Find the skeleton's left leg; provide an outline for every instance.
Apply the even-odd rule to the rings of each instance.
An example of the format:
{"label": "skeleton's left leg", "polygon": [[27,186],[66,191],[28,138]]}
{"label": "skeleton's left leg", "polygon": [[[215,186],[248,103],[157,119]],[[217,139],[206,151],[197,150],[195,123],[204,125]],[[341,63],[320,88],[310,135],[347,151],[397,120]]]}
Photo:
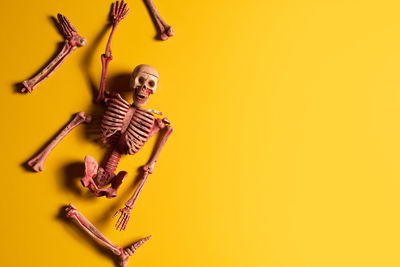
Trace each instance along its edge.
{"label": "skeleton's left leg", "polygon": [[66,217],[70,218],[76,222],[78,226],[86,232],[100,243],[107,247],[113,253],[119,257],[121,266],[127,266],[129,257],[133,255],[138,248],[151,238],[151,236],[146,237],[136,242],[129,246],[124,249],[114,244],[110,241],[92,224],[79,212],[73,204],[71,204],[65,209],[66,213]]}

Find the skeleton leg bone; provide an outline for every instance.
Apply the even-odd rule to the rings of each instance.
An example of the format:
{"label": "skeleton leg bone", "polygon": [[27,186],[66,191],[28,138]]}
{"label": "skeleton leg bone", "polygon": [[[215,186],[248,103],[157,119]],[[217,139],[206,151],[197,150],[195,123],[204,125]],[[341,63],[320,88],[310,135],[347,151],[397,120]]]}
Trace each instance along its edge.
{"label": "skeleton leg bone", "polygon": [[58,19],[62,30],[66,39],[63,47],[59,54],[41,71],[31,79],[26,80],[22,82],[23,87],[21,90],[22,93],[30,92],[31,93],[35,87],[51,75],[55,70],[59,68],[66,58],[78,47],[86,45],[86,40],[82,37],[78,35],[76,30],[65,16],[58,14]]}
{"label": "skeleton leg bone", "polygon": [[78,112],[74,117],[67,125],[49,144],[36,156],[29,161],[28,164],[34,171],[39,172],[43,170],[43,166],[45,161],[50,153],[61,140],[73,129],[84,122],[86,123],[90,123],[92,119],[91,115],[87,115],[83,112]]}
{"label": "skeleton leg bone", "polygon": [[165,23],[165,22],[161,17],[154,4],[151,0],[144,0],[145,3],[152,17],[156,24],[156,26],[160,34],[160,38],[163,40],[167,40],[170,37],[174,36],[174,32],[172,28],[172,27]]}
{"label": "skeleton leg bone", "polygon": [[133,255],[138,248],[151,238],[151,236],[146,237],[136,242],[129,246],[124,249],[114,244],[109,240],[92,224],[79,212],[73,204],[71,204],[65,209],[66,213],[66,216],[76,222],[78,226],[86,232],[93,238],[106,247],[114,254],[118,256],[121,266],[127,266],[129,257]]}

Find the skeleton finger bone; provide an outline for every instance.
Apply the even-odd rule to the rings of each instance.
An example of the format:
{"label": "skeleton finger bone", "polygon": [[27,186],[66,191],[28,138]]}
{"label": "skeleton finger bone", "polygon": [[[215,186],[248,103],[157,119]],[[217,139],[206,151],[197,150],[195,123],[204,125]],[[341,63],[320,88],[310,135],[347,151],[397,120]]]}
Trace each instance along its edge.
{"label": "skeleton finger bone", "polygon": [[22,82],[23,87],[21,90],[22,93],[31,92],[33,91],[35,87],[55,72],[54,71],[60,67],[60,66],[69,55],[79,47],[86,45],[86,39],[78,35],[76,30],[65,16],[58,14],[58,18],[61,28],[66,40],[62,49],[56,57],[42,70],[36,75],[30,79],[26,80]]}
{"label": "skeleton finger bone", "polygon": [[113,218],[120,214],[120,216],[115,225],[115,226],[117,230],[119,229],[120,231],[125,230],[127,224],[130,218],[130,214],[131,208],[126,206],[126,207],[123,208],[117,211],[113,217]]}
{"label": "skeleton finger bone", "polygon": [[80,228],[86,232],[93,238],[106,247],[114,254],[118,256],[120,266],[127,266],[129,257],[133,255],[139,247],[145,243],[145,242],[151,238],[151,236],[146,237],[142,239],[123,249],[117,245],[116,245],[109,240],[89,221],[79,212],[73,204],[70,204],[65,210],[67,218],[72,219]]}
{"label": "skeleton finger bone", "polygon": [[149,172],[145,171],[142,177],[142,180],[129,200],[125,203],[125,207],[119,210],[114,214],[113,218],[114,218],[119,214],[121,215],[120,216],[116,224],[115,225],[116,229],[121,231],[126,229],[128,223],[130,218],[130,213],[139,195],[143,188],[148,176]]}
{"label": "skeleton finger bone", "polygon": [[113,24],[118,23],[123,19],[124,19],[128,12],[129,12],[129,8],[127,8],[127,3],[124,3],[124,1],[118,1],[112,4],[112,12]]}
{"label": "skeleton finger bone", "polygon": [[92,119],[91,115],[87,115],[83,112],[78,112],[74,117],[67,125],[40,153],[29,161],[28,164],[34,171],[39,172],[43,170],[43,165],[49,154],[62,139],[73,129],[79,125],[85,122],[86,123],[90,123]]}
{"label": "skeleton finger bone", "polygon": [[167,40],[170,37],[174,36],[174,32],[171,26],[166,23],[165,22],[161,17],[154,4],[151,0],[144,0],[145,3],[153,19],[160,34],[160,38],[163,40]]}

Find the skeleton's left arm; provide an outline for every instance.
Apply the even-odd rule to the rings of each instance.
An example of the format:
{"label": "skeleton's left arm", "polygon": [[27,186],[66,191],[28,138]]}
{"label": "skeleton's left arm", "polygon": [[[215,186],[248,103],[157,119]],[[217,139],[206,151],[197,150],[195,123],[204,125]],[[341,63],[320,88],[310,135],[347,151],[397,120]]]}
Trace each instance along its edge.
{"label": "skeleton's left arm", "polygon": [[111,42],[114,32],[118,25],[121,20],[123,20],[129,11],[127,4],[122,0],[122,2],[118,1],[112,4],[111,16],[112,18],[112,28],[106,47],[105,53],[101,55],[102,67],[102,71],[100,84],[99,91],[96,101],[97,103],[101,103],[105,99],[106,89],[105,91],[107,71],[109,62],[113,59],[111,51]]}
{"label": "skeleton's left arm", "polygon": [[157,119],[156,123],[150,134],[149,138],[161,130],[163,130],[162,137],[161,141],[156,145],[155,151],[152,155],[148,163],[145,165],[143,167],[144,172],[140,183],[131,197],[125,204],[125,207],[119,210],[115,213],[114,217],[120,213],[120,216],[116,224],[116,229],[124,230],[126,227],[130,217],[130,212],[134,205],[140,193],[143,188],[149,174],[153,173],[156,163],[160,153],[166,142],[169,136],[173,131],[173,127],[169,125],[170,123],[167,118],[161,119]]}

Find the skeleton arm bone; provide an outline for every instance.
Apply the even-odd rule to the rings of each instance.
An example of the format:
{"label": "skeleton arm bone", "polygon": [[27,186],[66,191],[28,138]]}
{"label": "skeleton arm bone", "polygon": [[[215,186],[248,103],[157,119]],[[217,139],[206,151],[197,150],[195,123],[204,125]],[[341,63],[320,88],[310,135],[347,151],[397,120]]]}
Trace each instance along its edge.
{"label": "skeleton arm bone", "polygon": [[161,129],[165,129],[165,131],[160,142],[157,146],[156,149],[148,163],[143,167],[144,172],[141,179],[140,183],[131,197],[125,204],[125,207],[117,211],[114,216],[115,218],[120,212],[120,216],[116,224],[116,229],[125,230],[125,229],[130,218],[130,212],[134,205],[147,180],[149,174],[153,173],[154,168],[160,153],[166,142],[169,136],[173,131],[172,127],[165,124],[169,124],[167,117],[162,120],[157,118],[157,122],[154,127],[151,133],[150,132],[150,137],[156,133]]}
{"label": "skeleton arm bone", "polygon": [[[160,142],[157,146],[156,149],[148,163],[144,166],[144,170],[149,172],[150,174],[153,173],[154,168],[160,153],[166,142],[169,136],[173,131],[173,127],[169,125],[170,123],[166,117],[163,119],[157,119],[157,123],[156,125],[159,129],[158,128],[157,132],[161,129],[165,129],[165,131]],[[149,135],[152,136],[152,133]]]}
{"label": "skeleton arm bone", "polygon": [[121,20],[125,18],[125,17],[129,11],[127,7],[127,3],[117,1],[117,2],[113,3],[112,8],[112,17],[113,23],[112,28],[106,47],[105,54],[101,54],[102,68],[102,72],[99,93],[97,97],[96,102],[99,103],[103,101],[105,97],[104,94],[105,94],[106,78],[108,66],[109,62],[113,59],[112,57],[111,46],[110,48],[112,38],[115,30]]}

